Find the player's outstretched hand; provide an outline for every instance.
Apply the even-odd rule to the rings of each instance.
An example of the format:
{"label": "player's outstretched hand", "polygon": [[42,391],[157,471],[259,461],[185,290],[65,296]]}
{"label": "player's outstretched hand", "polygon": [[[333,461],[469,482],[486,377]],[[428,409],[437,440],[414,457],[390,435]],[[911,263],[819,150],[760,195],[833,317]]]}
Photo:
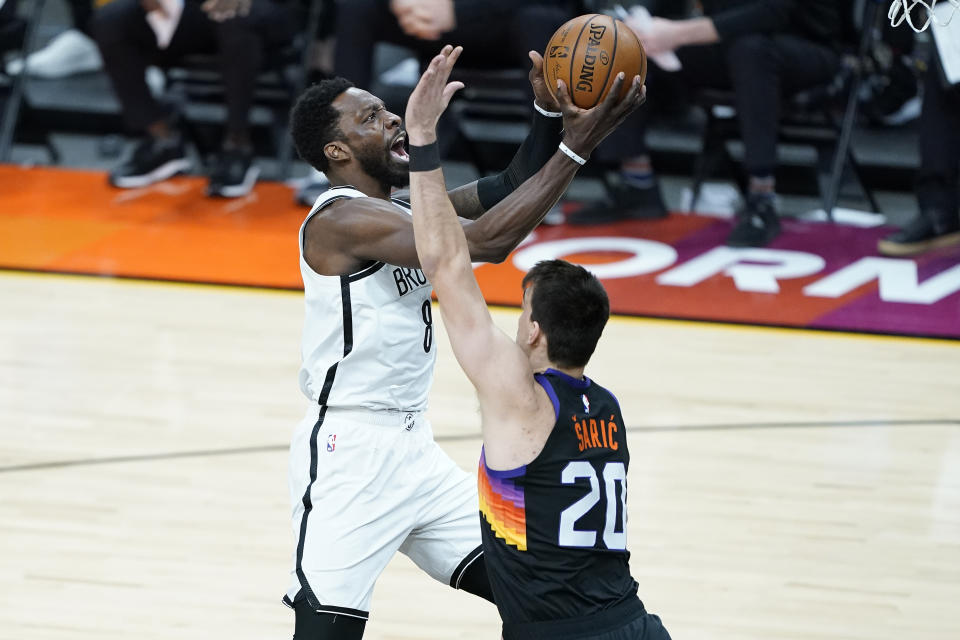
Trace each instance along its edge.
{"label": "player's outstretched hand", "polygon": [[536,103],[544,110],[556,113],[560,111],[559,105],[553,97],[548,88],[543,73],[543,66],[544,62],[542,57],[537,51],[529,51],[528,55],[532,63],[532,66],[528,75],[530,83],[534,92]]}
{"label": "player's outstretched hand", "polygon": [[590,109],[582,109],[573,104],[568,88],[562,80],[558,80],[557,98],[560,110],[563,114],[564,128],[564,143],[571,149],[584,157],[588,156],[597,145],[624,121],[627,116],[644,103],[646,96],[646,86],[642,85],[639,76],[634,76],[629,89],[622,99],[617,100],[625,81],[625,74],[620,71],[609,91],[602,102]]}
{"label": "player's outstretched hand", "polygon": [[436,124],[455,93],[464,86],[462,82],[447,82],[454,66],[462,51],[462,46],[454,47],[447,45],[431,61],[409,98],[406,109],[405,124],[410,144],[420,146],[432,143],[436,140]]}

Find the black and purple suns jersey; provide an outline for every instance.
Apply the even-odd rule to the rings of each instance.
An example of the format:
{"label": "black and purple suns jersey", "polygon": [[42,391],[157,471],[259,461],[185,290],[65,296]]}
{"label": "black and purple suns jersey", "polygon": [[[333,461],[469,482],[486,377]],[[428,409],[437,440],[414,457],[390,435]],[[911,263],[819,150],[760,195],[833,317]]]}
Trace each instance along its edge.
{"label": "black and purple suns jersey", "polygon": [[483,549],[494,596],[504,623],[504,638],[531,636],[538,623],[550,623],[550,637],[563,637],[568,627],[572,638],[592,620],[606,627],[604,614],[616,610],[618,620],[627,622],[644,612],[629,567],[626,534],[626,482],[629,459],[625,429],[618,402],[610,392],[587,378],[580,380],[550,369],[534,376],[551,398],[558,419],[540,454],[530,463],[517,469],[502,471],[488,469],[481,454],[478,479]]}

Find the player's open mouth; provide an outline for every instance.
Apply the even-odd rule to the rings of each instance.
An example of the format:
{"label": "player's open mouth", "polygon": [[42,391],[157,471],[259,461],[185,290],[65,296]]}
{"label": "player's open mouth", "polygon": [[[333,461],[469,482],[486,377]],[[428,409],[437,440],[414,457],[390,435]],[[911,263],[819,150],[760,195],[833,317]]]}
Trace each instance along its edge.
{"label": "player's open mouth", "polygon": [[391,154],[394,158],[404,162],[409,162],[409,156],[406,149],[406,141],[407,139],[405,133],[400,133],[390,149]]}

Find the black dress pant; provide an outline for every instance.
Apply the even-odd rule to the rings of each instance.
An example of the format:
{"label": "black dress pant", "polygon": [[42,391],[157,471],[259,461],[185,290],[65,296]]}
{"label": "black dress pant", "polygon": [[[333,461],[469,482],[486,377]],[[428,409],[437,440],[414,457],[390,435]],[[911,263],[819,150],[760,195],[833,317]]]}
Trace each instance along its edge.
{"label": "black dress pant", "polygon": [[[773,175],[776,162],[777,133],[782,100],[795,92],[830,82],[839,70],[840,58],[832,48],[789,34],[750,34],[730,41],[710,45],[683,47],[676,52],[682,63],[682,70],[674,74],[666,74],[651,61],[648,65],[648,101],[656,102],[658,86],[666,80],[673,80],[683,85],[685,91],[700,88],[732,89],[735,94],[735,103],[745,150],[745,166],[750,176],[764,177]],[[645,136],[647,124],[647,108],[641,108],[623,125],[616,136],[610,136],[593,155],[601,161],[612,162],[646,153]]]}
{"label": "black dress pant", "polygon": [[95,12],[91,24],[91,31],[101,52],[106,70],[122,106],[125,123],[133,130],[140,131],[168,115],[168,109],[153,97],[145,80],[145,71],[148,65],[169,66],[187,54],[216,54],[224,84],[228,132],[241,132],[246,130],[258,72],[261,67],[264,49],[288,42],[294,33],[293,17],[285,4],[268,0],[254,0],[249,15],[218,22],[209,18],[196,0],[186,0],[179,24],[167,48],[160,49],[139,0],[114,0]]}
{"label": "black dress pant", "polygon": [[372,81],[374,48],[377,42],[389,42],[415,51],[421,60],[428,60],[439,52],[444,44],[462,45],[464,50],[458,63],[460,67],[493,69],[522,67],[529,68],[528,51],[535,50],[542,54],[549,39],[557,28],[575,15],[565,2],[541,4],[519,1],[516,11],[506,14],[492,13],[476,24],[457,25],[453,31],[443,34],[438,41],[422,40],[408,35],[403,32],[389,6],[389,0],[345,0],[338,5],[335,58],[335,73],[353,82],[357,87],[369,90]]}
{"label": "black dress pant", "polygon": [[945,88],[940,77],[939,61],[935,60],[930,65],[926,76],[920,126],[919,148],[920,152],[920,166],[917,185],[918,203],[921,210],[936,209],[949,213],[958,213],[958,190],[960,186],[960,87]]}

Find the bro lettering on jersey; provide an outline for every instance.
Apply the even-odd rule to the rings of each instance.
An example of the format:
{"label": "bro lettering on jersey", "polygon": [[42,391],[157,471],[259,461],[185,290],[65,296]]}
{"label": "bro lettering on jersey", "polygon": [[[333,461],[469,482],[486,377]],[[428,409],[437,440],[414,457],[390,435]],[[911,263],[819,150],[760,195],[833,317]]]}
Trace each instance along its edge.
{"label": "bro lettering on jersey", "polygon": [[421,269],[417,269],[397,267],[393,269],[393,277],[397,288],[398,296],[401,297],[428,284],[428,281]]}
{"label": "bro lettering on jersey", "polygon": [[576,415],[572,415],[573,428],[578,440],[578,452],[596,448],[604,448],[614,451],[620,449],[618,440],[619,428],[615,421],[615,416],[611,414],[609,419],[580,418]]}

